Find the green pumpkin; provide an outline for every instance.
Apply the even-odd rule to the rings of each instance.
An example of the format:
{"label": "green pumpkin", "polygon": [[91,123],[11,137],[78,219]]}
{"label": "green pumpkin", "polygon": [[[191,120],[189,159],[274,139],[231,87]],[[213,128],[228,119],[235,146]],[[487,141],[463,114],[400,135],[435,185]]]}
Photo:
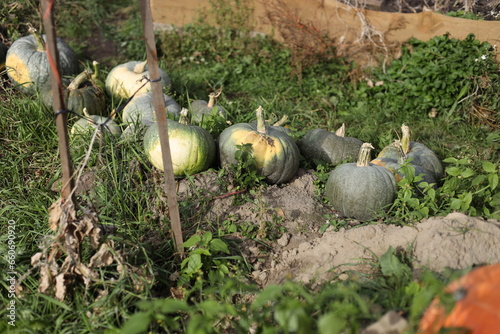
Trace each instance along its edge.
{"label": "green pumpkin", "polygon": [[[122,112],[122,121],[127,124],[141,124],[148,126],[157,121],[156,118],[154,107],[152,92],[144,92],[135,96],[127,103]],[[165,107],[168,114],[177,119],[180,114],[181,108],[173,98],[165,94],[164,95]]]}
{"label": "green pumpkin", "polygon": [[302,155],[308,160],[314,162],[323,162],[336,165],[344,161],[351,162],[355,160],[359,153],[359,150],[363,143],[361,140],[351,137],[345,137],[345,126],[344,124],[334,133],[321,129],[314,129],[308,132],[298,143]]}
{"label": "green pumpkin", "polygon": [[84,108],[83,114],[84,112],[85,118],[80,119],[74,123],[70,131],[70,135],[81,135],[86,136],[92,134],[98,126],[101,135],[104,131],[105,134],[110,134],[114,136],[119,136],[121,133],[121,129],[119,125],[111,118],[98,115],[89,115]]}
{"label": "green pumpkin", "polygon": [[[147,61],[131,61],[115,67],[110,71],[106,79],[105,84],[106,90],[109,95],[118,98],[126,99],[132,96],[133,94],[138,93],[151,91],[151,83],[147,82],[143,79],[145,77],[151,80],[157,79],[159,78],[150,78],[147,66]],[[160,69],[159,70],[161,83],[163,88],[168,88],[171,84],[171,80],[167,73]]]}
{"label": "green pumpkin", "polygon": [[[188,124],[187,119],[187,109],[181,110],[181,117],[178,122],[168,119],[168,128],[169,144],[171,153],[174,176],[181,177],[194,174],[205,170],[209,168],[215,159],[216,150],[215,141],[208,131],[198,126]],[[150,162],[157,168],[163,171],[163,160],[158,128],[158,124],[155,121],[147,130],[144,135],[143,143],[145,152]]]}
{"label": "green pumpkin", "polygon": [[423,144],[416,142],[410,141],[410,131],[409,127],[403,124],[402,127],[402,137],[401,141],[397,141],[392,144],[387,146],[379,153],[378,158],[389,158],[395,160],[400,160],[405,161],[411,158],[411,164],[423,167],[431,173],[435,181],[438,181],[442,179],[444,175],[444,170],[440,160],[433,151]]}
{"label": "green pumpkin", "polygon": [[[71,111],[78,114],[83,115],[83,111],[86,107],[88,113],[92,115],[105,115],[107,104],[105,91],[101,87],[94,85],[91,80],[92,71],[86,70],[69,82],[69,79],[63,79],[64,86],[63,91],[63,96],[66,108]],[[47,108],[52,109],[53,107],[53,94],[51,82],[47,82],[40,90],[40,95],[43,103]]]}
{"label": "green pumpkin", "polygon": [[8,47],[4,44],[0,42],[0,71],[3,71],[5,68],[6,54],[7,56]]}
{"label": "green pumpkin", "polygon": [[337,166],[331,173],[325,185],[325,194],[333,207],[336,210],[344,217],[353,218],[362,221],[367,221],[376,218],[377,213],[392,204],[395,198],[397,186],[395,177],[391,171],[384,167],[375,165],[370,163],[370,153],[373,148],[370,143],[363,143],[359,152],[358,162],[354,163],[347,163]]}
{"label": "green pumpkin", "polygon": [[218,116],[224,120],[228,119],[227,118],[227,113],[225,109],[219,105],[216,104],[216,98],[220,95],[220,91],[216,93],[210,93],[208,102],[204,100],[195,100],[190,103],[191,117],[192,122],[199,125],[203,125],[203,122]]}
{"label": "green pumpkin", "polygon": [[300,153],[298,147],[290,136],[282,130],[277,129],[272,126],[266,126],[264,120],[262,107],[257,108],[257,124],[247,123],[241,123],[235,124],[227,128],[220,134],[219,141],[219,152],[222,165],[227,165],[236,163],[235,154],[238,145],[247,144],[252,144],[253,156],[256,161],[259,174],[265,177],[267,182],[271,184],[280,184],[289,181],[296,173],[298,169],[300,160]]}
{"label": "green pumpkin", "polygon": [[[51,70],[44,44],[44,40],[45,36],[41,36],[34,34],[20,38],[13,42],[7,53],[5,64],[8,76],[12,83],[21,90],[27,93],[33,93],[47,83],[50,82],[50,76]],[[59,55],[59,70],[61,77],[68,76],[73,76],[79,73],[79,64],[77,56],[69,46],[62,40],[58,38],[56,43]]]}
{"label": "green pumpkin", "polygon": [[[380,166],[387,168],[394,173],[397,182],[398,182],[405,178],[405,175],[400,169],[403,164],[394,159],[383,157],[378,157],[372,160],[371,163]],[[418,165],[410,164],[415,170],[415,176],[420,175],[422,176],[422,180],[419,182],[426,182],[430,184],[434,184],[434,188],[436,188],[436,182],[434,178],[433,174],[426,169]]]}

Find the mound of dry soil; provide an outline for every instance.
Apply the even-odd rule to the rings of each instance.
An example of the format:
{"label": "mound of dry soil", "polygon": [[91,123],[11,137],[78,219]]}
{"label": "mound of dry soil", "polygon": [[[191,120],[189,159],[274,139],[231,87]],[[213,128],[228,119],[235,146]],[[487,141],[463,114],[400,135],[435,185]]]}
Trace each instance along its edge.
{"label": "mound of dry soil", "polygon": [[472,265],[500,262],[500,222],[495,220],[485,220],[460,213],[452,213],[445,217],[433,217],[422,221],[412,226],[402,226],[390,225],[380,222],[369,225],[361,225],[353,220],[352,226],[338,231],[328,230],[320,234],[320,227],[326,222],[324,215],[333,213],[330,207],[319,200],[314,183],[316,176],[310,171],[300,170],[297,176],[289,183],[283,186],[268,186],[256,200],[235,206],[231,196],[218,196],[216,174],[203,173],[196,176],[193,183],[182,180],[179,189],[180,200],[197,190],[215,196],[205,214],[208,219],[222,221],[230,219],[238,223],[253,224],[270,229],[270,224],[275,224],[278,216],[285,231],[276,242],[268,243],[269,247],[264,249],[257,243],[235,236],[240,242],[241,248],[250,263],[254,265],[253,277],[258,284],[265,285],[279,283],[287,279],[292,279],[300,282],[318,284],[330,280],[346,270],[369,271],[371,267],[366,261],[385,253],[390,246],[412,253],[414,258],[414,268],[426,267],[436,271],[441,271],[446,267],[461,269]]}

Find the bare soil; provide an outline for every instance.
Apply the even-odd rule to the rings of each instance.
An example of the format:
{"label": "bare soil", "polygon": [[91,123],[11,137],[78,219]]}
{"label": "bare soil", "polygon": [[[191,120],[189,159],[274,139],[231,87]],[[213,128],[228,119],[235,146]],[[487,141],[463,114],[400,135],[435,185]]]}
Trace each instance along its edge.
{"label": "bare soil", "polygon": [[[266,187],[256,199],[240,205],[233,205],[233,197],[215,196],[205,214],[207,219],[217,221],[231,220],[239,224],[252,224],[256,227],[266,227],[259,230],[263,243],[245,239],[239,234],[234,235],[247,259],[256,268],[252,275],[256,282],[263,286],[282,282],[287,279],[315,285],[337,278],[346,278],[345,271],[350,270],[369,272],[372,268],[368,262],[385,253],[390,246],[412,254],[414,270],[418,270],[425,267],[438,272],[446,268],[461,269],[474,265],[487,264],[500,261],[500,222],[496,220],[486,220],[456,212],[444,217],[433,217],[409,226],[390,225],[381,221],[368,224],[347,220],[346,227],[336,231],[331,228],[320,234],[320,228],[326,221],[324,214],[335,214],[329,205],[321,201],[314,183],[316,176],[309,170],[300,170],[296,177],[287,185]],[[216,175],[211,173],[203,173],[195,176],[193,184],[185,180],[180,182],[179,196],[181,200],[195,191],[209,195],[218,193]],[[280,231],[274,237],[272,242],[266,241],[265,231]]]}

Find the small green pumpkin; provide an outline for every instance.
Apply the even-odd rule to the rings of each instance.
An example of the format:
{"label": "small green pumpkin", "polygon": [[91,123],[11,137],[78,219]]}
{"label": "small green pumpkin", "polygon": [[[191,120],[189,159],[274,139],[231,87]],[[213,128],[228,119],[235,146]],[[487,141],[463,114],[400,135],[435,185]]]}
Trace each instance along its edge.
{"label": "small green pumpkin", "polygon": [[[188,124],[187,115],[187,109],[182,109],[179,122],[167,119],[168,127],[169,144],[171,152],[173,170],[175,177],[182,177],[186,175],[191,175],[205,170],[209,168],[215,159],[216,150],[215,141],[208,131],[198,126]],[[146,155],[153,166],[163,171],[163,160],[158,128],[158,124],[155,122],[149,127],[145,133],[143,142]]]}
{"label": "small green pumpkin", "polygon": [[214,116],[218,116],[225,120],[227,119],[227,113],[225,109],[221,106],[216,104],[216,98],[220,95],[221,91],[220,89],[218,92],[212,93],[209,94],[209,101],[202,100],[198,100],[192,101],[190,105],[191,113],[191,119],[193,123],[200,125],[202,124],[210,118],[213,118]]}
{"label": "small green pumpkin", "polygon": [[362,221],[366,221],[374,219],[377,213],[392,204],[395,198],[397,186],[395,177],[391,171],[384,167],[375,165],[370,163],[370,153],[373,148],[370,143],[363,143],[360,149],[357,163],[347,163],[337,166],[331,173],[325,185],[325,194],[334,209],[338,211],[342,216],[356,219]]}
{"label": "small green pumpkin", "polygon": [[[105,84],[106,90],[109,95],[118,98],[126,99],[137,93],[151,91],[151,83],[145,81],[144,77],[151,80],[159,79],[157,78],[150,78],[147,66],[147,61],[131,61],[115,67],[110,71],[106,79]],[[171,85],[171,80],[167,73],[160,69],[159,70],[162,87],[166,88]]]}
{"label": "small green pumpkin", "polygon": [[345,124],[341,124],[343,125],[334,133],[321,129],[314,129],[309,131],[298,143],[302,155],[308,160],[313,162],[320,161],[334,165],[337,165],[344,161],[351,162],[355,160],[363,143],[361,140],[353,137],[345,137]]}
{"label": "small green pumpkin", "polygon": [[113,117],[106,117],[98,115],[90,115],[85,108],[83,111],[85,117],[80,119],[74,123],[70,131],[70,135],[82,135],[86,136],[94,132],[96,128],[99,128],[99,134],[110,134],[114,136],[119,136],[121,133],[121,129],[119,125],[114,121]]}
{"label": "small green pumpkin", "polygon": [[[105,115],[107,106],[106,95],[104,90],[98,86],[94,85],[92,81],[90,81],[92,73],[90,70],[85,70],[68,83],[69,79],[63,79],[64,85],[67,86],[63,88],[63,97],[67,109],[78,114],[83,115],[83,109],[86,108],[88,113],[92,115]],[[40,90],[40,95],[43,103],[47,108],[52,109],[53,103],[53,94],[51,82],[47,82]]]}
{"label": "small green pumpkin", "polygon": [[[27,93],[33,93],[47,83],[50,82],[50,74],[51,70],[47,54],[45,49],[44,36],[39,36],[34,29],[30,29],[32,35],[22,37],[13,42],[7,53],[5,64],[8,76],[12,83],[21,90]],[[62,40],[58,38],[56,43],[59,55],[59,70],[61,77],[66,76],[73,76],[79,73],[79,64],[77,56],[69,46]]]}
{"label": "small green pumpkin", "polygon": [[7,56],[8,47],[4,44],[0,42],[0,71],[3,71],[5,68],[6,54]]}
{"label": "small green pumpkin", "polygon": [[247,144],[252,144],[253,156],[257,164],[257,169],[260,174],[265,177],[267,182],[271,184],[280,184],[289,181],[296,173],[298,169],[300,160],[300,153],[298,147],[290,136],[283,131],[272,126],[266,126],[264,120],[262,106],[256,110],[257,116],[257,124],[247,123],[237,123],[227,128],[220,134],[219,141],[219,148],[220,158],[222,165],[226,165],[237,163],[235,156],[238,145]]}
{"label": "small green pumpkin", "polygon": [[402,126],[402,137],[400,142],[396,141],[392,144],[385,147],[376,158],[389,158],[397,161],[401,159],[400,156],[402,153],[402,161],[405,161],[411,158],[411,163],[422,167],[429,171],[433,176],[435,181],[438,181],[442,179],[444,175],[443,167],[440,160],[433,151],[423,144],[416,142],[410,141],[410,128],[404,124]]}
{"label": "small green pumpkin", "polygon": [[[127,124],[141,124],[148,126],[157,121],[156,120],[152,92],[143,92],[133,97],[122,110],[122,121]],[[165,94],[164,95],[165,107],[168,114],[175,118],[179,117],[181,109],[177,102],[171,97]]]}

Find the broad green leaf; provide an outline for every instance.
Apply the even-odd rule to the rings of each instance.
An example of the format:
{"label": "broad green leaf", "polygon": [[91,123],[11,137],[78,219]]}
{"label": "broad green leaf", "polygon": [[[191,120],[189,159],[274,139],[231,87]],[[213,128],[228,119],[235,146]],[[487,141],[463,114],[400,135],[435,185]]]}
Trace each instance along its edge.
{"label": "broad green leaf", "polygon": [[462,201],[460,199],[456,198],[452,198],[451,200],[450,207],[452,210],[459,210],[461,207]]}
{"label": "broad green leaf", "polygon": [[185,301],[171,298],[165,298],[160,305],[159,309],[161,313],[166,313],[183,312],[187,312],[191,309]]}
{"label": "broad green leaf", "polygon": [[401,263],[395,253],[395,250],[391,245],[388,250],[380,257],[380,265],[383,276],[393,276],[399,278],[403,277],[408,268],[405,264]]}
{"label": "broad green leaf", "polygon": [[488,179],[491,190],[497,189],[495,188],[497,187],[499,182],[499,178],[498,174],[489,174]]}
{"label": "broad green leaf", "polygon": [[481,174],[482,175],[477,175],[471,183],[471,186],[476,186],[482,183],[486,178],[486,176]]}
{"label": "broad green leaf", "polygon": [[293,333],[302,333],[307,334],[311,332],[310,323],[310,318],[305,309],[306,305],[302,303],[295,299],[288,299],[284,302],[279,304],[276,308],[274,313],[274,317],[277,323],[284,329],[286,333],[292,332]]}
{"label": "broad green leaf", "polygon": [[463,196],[462,200],[461,209],[464,211],[466,211],[470,206],[471,201],[472,203],[472,193],[467,193]]}
{"label": "broad green leaf", "polygon": [[189,274],[197,272],[202,266],[201,255],[199,254],[191,254],[188,258],[184,259],[182,263],[181,262],[181,267],[185,270],[187,274]]}
{"label": "broad green leaf", "polygon": [[279,297],[283,295],[284,286],[280,285],[269,285],[261,291],[255,299],[252,304],[252,309],[260,308],[270,301],[274,302],[279,299]]}
{"label": "broad green leaf", "polygon": [[473,176],[475,173],[472,169],[468,168],[466,169],[459,174],[464,178],[467,178]]}
{"label": "broad green leaf", "polygon": [[319,334],[338,334],[343,332],[346,328],[347,323],[346,320],[339,317],[335,313],[331,312],[321,316],[318,320],[318,330]]}
{"label": "broad green leaf", "polygon": [[446,168],[446,173],[452,176],[456,176],[460,175],[460,169],[456,167],[450,167]]}
{"label": "broad green leaf", "polygon": [[192,236],[189,239],[184,242],[182,246],[186,248],[189,248],[194,246],[199,243],[200,239],[201,241],[201,236],[196,234]]}
{"label": "broad green leaf", "polygon": [[494,164],[492,162],[488,161],[483,161],[482,164],[483,169],[488,173],[496,173],[496,168]]}
{"label": "broad green leaf", "polygon": [[146,332],[152,319],[151,313],[147,312],[137,312],[130,317],[125,323],[121,329],[121,332],[125,334],[141,334]]}
{"label": "broad green leaf", "polygon": [[223,252],[227,254],[231,254],[230,253],[228,246],[225,242],[220,239],[216,238],[216,239],[211,240],[209,247],[212,252]]}

